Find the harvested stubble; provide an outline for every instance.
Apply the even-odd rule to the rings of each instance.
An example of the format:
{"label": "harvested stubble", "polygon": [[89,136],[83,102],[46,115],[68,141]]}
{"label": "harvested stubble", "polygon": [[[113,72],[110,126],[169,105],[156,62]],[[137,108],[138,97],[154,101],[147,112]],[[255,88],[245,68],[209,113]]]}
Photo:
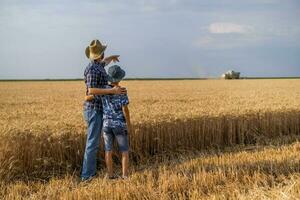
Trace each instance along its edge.
{"label": "harvested stubble", "polygon": [[[130,100],[130,109],[132,114],[133,130],[130,141],[132,151],[131,155],[134,162],[141,162],[156,154],[186,149],[222,148],[229,145],[254,143],[262,137],[274,137],[284,135],[297,135],[300,131],[300,80],[245,80],[229,81],[212,80],[208,81],[133,81],[123,82],[128,89]],[[82,117],[82,101],[84,93],[84,86],[82,82],[28,82],[6,83],[0,83],[1,110],[0,115],[0,177],[5,180],[20,179],[27,177],[46,178],[53,174],[64,174],[80,168],[85,141],[85,127]]]}
{"label": "harvested stubble", "polygon": [[[125,181],[121,180],[111,181],[103,179],[104,173],[100,172],[99,177],[87,185],[77,184],[76,177],[71,176],[67,176],[60,178],[53,178],[48,182],[36,181],[27,183],[25,182],[19,182],[6,185],[0,183],[0,198],[7,199],[83,199],[139,199],[160,199],[164,200],[175,199],[189,199],[193,200],[204,199],[243,199],[247,200],[252,199],[264,199],[277,200],[288,199],[295,200],[300,198],[300,143],[291,141],[299,140],[299,136],[297,137],[284,136],[278,140],[266,143],[269,147],[257,145],[250,149],[243,147],[236,147],[233,149],[225,149],[224,152],[217,151],[207,152],[188,152],[182,155],[173,155],[173,158],[169,159],[163,156],[159,162],[151,162],[151,164],[137,166],[133,167],[131,177]],[[293,142],[287,146],[282,144]],[[158,157],[153,160],[160,160]]]}

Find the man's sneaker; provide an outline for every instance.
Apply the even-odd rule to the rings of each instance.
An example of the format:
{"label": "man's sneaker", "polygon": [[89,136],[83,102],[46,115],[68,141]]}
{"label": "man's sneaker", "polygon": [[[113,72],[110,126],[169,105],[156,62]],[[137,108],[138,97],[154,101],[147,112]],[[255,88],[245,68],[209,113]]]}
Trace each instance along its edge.
{"label": "man's sneaker", "polygon": [[92,181],[95,177],[97,175],[93,176],[92,176],[88,178],[81,178],[81,183],[88,183]]}

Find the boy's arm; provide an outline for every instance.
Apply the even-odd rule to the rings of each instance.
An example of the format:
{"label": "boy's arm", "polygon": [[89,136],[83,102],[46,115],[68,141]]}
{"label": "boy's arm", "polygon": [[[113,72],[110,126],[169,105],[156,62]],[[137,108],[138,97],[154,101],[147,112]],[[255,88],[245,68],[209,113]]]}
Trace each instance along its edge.
{"label": "boy's arm", "polygon": [[85,97],[85,101],[92,101],[94,99],[94,95],[86,95]]}
{"label": "boy's arm", "polygon": [[131,133],[131,126],[130,115],[128,105],[124,105],[123,107],[122,105],[122,108],[125,118],[127,126],[128,133]]}

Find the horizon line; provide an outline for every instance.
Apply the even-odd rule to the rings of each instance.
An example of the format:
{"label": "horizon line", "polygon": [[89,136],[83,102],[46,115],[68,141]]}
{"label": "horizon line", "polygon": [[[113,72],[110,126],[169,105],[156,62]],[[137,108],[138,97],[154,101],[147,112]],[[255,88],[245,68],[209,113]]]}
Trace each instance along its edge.
{"label": "horizon line", "polygon": [[[122,80],[129,80],[127,81],[136,80],[214,80],[223,79],[225,78],[219,77],[201,77],[197,78],[187,77],[176,77],[172,78],[164,77],[146,77],[142,78],[125,78]],[[8,81],[74,81],[85,80],[82,78],[60,78],[56,79],[48,78],[44,78],[40,79],[0,79],[1,82]],[[259,76],[244,76],[246,77],[241,77],[238,79],[300,79],[300,76],[265,76],[267,77]]]}

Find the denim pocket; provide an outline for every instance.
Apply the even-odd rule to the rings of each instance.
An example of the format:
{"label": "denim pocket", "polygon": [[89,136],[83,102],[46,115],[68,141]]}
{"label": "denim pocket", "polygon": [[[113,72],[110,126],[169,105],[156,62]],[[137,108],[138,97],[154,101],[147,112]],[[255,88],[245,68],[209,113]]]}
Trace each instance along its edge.
{"label": "denim pocket", "polygon": [[84,119],[86,122],[87,123],[88,123],[90,114],[90,111],[88,110],[84,110],[83,115]]}

